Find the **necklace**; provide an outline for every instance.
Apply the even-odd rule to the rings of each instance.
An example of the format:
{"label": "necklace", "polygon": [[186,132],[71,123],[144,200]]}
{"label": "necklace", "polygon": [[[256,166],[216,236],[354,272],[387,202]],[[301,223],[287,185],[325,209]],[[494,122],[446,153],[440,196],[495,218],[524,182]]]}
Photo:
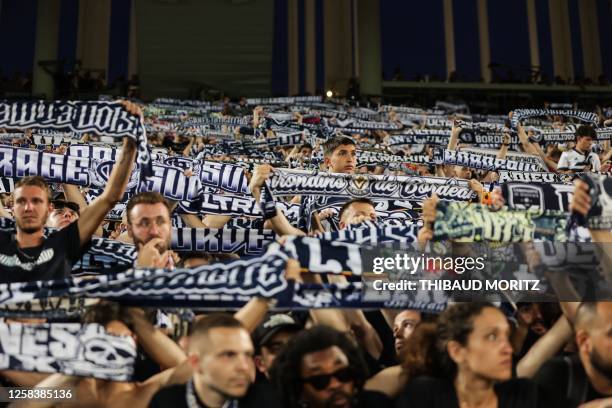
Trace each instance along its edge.
{"label": "necklace", "polygon": [[14,239],[15,245],[15,246],[19,255],[26,259],[27,262],[31,262],[35,261],[38,257],[39,256],[30,255],[24,252],[19,246],[18,242],[15,240]]}
{"label": "necklace", "polygon": [[[189,380],[186,387],[186,401],[189,408],[204,408],[199,402],[197,396],[196,396],[194,387],[193,380]],[[238,408],[238,402],[235,400],[229,400],[224,403],[222,408]]]}

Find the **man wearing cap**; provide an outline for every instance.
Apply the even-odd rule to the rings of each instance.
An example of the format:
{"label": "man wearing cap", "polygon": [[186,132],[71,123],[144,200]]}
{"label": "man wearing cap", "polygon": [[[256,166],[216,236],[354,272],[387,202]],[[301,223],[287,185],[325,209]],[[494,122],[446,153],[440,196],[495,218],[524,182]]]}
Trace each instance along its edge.
{"label": "man wearing cap", "polygon": [[253,343],[255,348],[254,361],[257,372],[256,379],[252,386],[253,391],[264,398],[265,395],[265,401],[261,400],[262,406],[269,408],[280,408],[278,393],[270,381],[270,369],[276,358],[285,345],[303,327],[293,317],[287,314],[272,314],[259,326],[255,330],[252,335]]}
{"label": "man wearing cap", "polygon": [[269,378],[269,370],[273,363],[276,356],[281,349],[293,335],[303,328],[294,319],[294,318],[286,314],[275,314],[268,317],[266,321],[257,328],[253,334],[253,341],[256,349],[254,361],[258,372]]}
{"label": "man wearing cap", "polygon": [[80,213],[78,204],[74,202],[65,200],[52,200],[53,209],[49,215],[47,222],[47,227],[62,229],[79,219]]}

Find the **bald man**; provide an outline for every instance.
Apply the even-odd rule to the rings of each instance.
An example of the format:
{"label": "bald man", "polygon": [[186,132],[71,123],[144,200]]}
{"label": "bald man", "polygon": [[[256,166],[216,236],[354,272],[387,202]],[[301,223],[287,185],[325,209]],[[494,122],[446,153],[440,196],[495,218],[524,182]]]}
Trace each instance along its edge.
{"label": "bald man", "polygon": [[563,406],[575,407],[586,402],[592,401],[593,406],[612,406],[612,302],[583,302],[578,308],[575,321],[575,337],[578,348],[578,353],[570,357],[556,357],[544,364],[534,378],[537,383],[548,390],[551,395],[559,394],[560,389],[565,391]]}

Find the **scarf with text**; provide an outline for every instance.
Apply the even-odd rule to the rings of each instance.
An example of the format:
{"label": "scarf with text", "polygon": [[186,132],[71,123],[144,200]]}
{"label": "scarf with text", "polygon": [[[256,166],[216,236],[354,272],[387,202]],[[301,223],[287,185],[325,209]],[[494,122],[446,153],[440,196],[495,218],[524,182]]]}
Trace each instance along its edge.
{"label": "scarf with text", "polygon": [[273,242],[263,256],[244,260],[238,260],[225,264],[204,265],[193,269],[157,270],[132,270],[115,274],[98,275],[90,277],[71,277],[54,281],[41,281],[0,285],[0,305],[30,301],[37,299],[72,296],[112,299],[126,303],[165,307],[215,307],[240,304],[255,296],[271,298],[284,293],[288,286],[283,276],[287,257],[286,253],[282,251]]}
{"label": "scarf with text", "polygon": [[318,234],[317,237],[323,240],[342,242],[348,242],[357,244],[374,246],[379,244],[392,242],[397,243],[411,243],[416,241],[419,227],[414,224],[408,225],[394,226],[383,223],[374,223],[367,221],[360,224],[354,225],[342,230]]}
{"label": "scarf with text", "polygon": [[[75,156],[44,152],[36,150],[16,148],[7,146],[0,146],[0,176],[14,178],[19,178],[36,175],[43,177],[47,181],[53,183],[63,183],[100,189],[106,187],[115,162],[111,160],[101,161],[80,156]],[[156,191],[168,198],[174,200],[196,199],[201,188],[197,177],[187,177],[181,168],[155,163],[150,170],[150,176],[146,179],[142,177],[143,171],[141,166],[135,166],[127,186],[127,193],[136,193],[144,191]],[[99,149],[98,153],[107,152],[108,150]]]}
{"label": "scarf with text", "polygon": [[422,200],[436,193],[442,200],[461,201],[468,201],[474,198],[474,192],[468,187],[454,180],[436,178],[432,177],[396,177],[353,175],[335,173],[311,172],[296,170],[281,170],[277,169],[269,180],[268,185],[272,193],[278,196],[303,195],[314,195],[344,197],[354,197],[385,198],[407,200]]}
{"label": "scarf with text", "polygon": [[493,171],[506,170],[529,171],[538,171],[542,170],[540,166],[535,164],[505,159],[500,159],[475,153],[436,148],[434,148],[433,155],[433,161],[438,165],[456,165],[481,170]]}
{"label": "scarf with text", "polygon": [[[563,131],[561,132],[557,131],[549,132],[547,131],[534,134],[531,138],[535,141],[541,143],[549,142],[562,143],[573,142],[576,140],[575,131]],[[596,135],[596,140],[610,140],[612,137],[612,129],[599,128],[601,129],[595,129]]]}
{"label": "scarf with text", "polygon": [[15,129],[42,128],[80,132],[90,132],[115,139],[127,136],[135,140],[138,148],[137,163],[141,165],[144,174],[149,175],[151,163],[144,124],[141,118],[131,115],[120,103],[95,101],[96,102],[70,101],[66,102],[60,101],[51,102],[38,101],[34,102],[16,102],[12,103],[0,102],[0,126]]}
{"label": "scarf with text", "polygon": [[173,229],[171,247],[172,251],[181,252],[233,253],[248,255],[258,255],[264,252],[265,247],[271,242],[275,241],[276,236],[274,232],[270,230],[256,229],[247,229],[227,228],[219,229],[191,228],[183,228]]}
{"label": "scarf with text", "polygon": [[247,98],[246,102],[249,105],[289,105],[298,104],[321,103],[324,99],[320,96],[296,96],[294,97],[285,97],[263,98]]}
{"label": "scarf with text", "polygon": [[447,146],[450,136],[450,132],[438,130],[431,130],[423,129],[421,130],[410,130],[397,135],[391,135],[389,138],[389,146],[396,146],[420,144]]}
{"label": "scarf with text", "polygon": [[574,176],[560,173],[546,172],[535,172],[513,171],[501,170],[498,172],[499,176],[499,183],[513,182],[536,183],[571,183]]}
{"label": "scarf with text", "polygon": [[60,323],[51,323],[32,325],[0,322],[0,369],[47,373],[57,373],[116,381],[132,381],[136,356],[136,345],[132,337],[112,335],[106,332],[103,326],[96,324]]}
{"label": "scarf with text", "polygon": [[600,119],[596,113],[590,112],[570,110],[560,109],[517,109],[513,111],[513,115],[511,119],[511,124],[513,128],[517,127],[518,123],[525,119],[534,117],[547,116],[555,116],[557,115],[571,118],[590,123],[596,127]]}

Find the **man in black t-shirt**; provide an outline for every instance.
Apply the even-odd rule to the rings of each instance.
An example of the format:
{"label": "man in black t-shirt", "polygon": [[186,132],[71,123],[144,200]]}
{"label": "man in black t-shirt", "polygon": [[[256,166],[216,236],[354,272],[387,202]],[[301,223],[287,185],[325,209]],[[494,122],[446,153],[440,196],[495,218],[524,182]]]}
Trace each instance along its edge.
{"label": "man in black t-shirt", "polygon": [[[38,176],[28,176],[15,183],[13,212],[16,226],[14,231],[0,232],[0,283],[20,282],[66,278],[70,275],[73,264],[79,260],[82,248],[86,245],[108,212],[123,196],[130,176],[136,153],[136,146],[133,140],[126,137],[123,144],[121,157],[114,166],[104,192],[85,209],[77,221],[60,230],[49,232],[44,228],[50,213],[53,209],[50,190],[44,179]],[[126,109],[133,114],[141,114],[139,108],[130,103],[126,103]]]}
{"label": "man in black t-shirt", "polygon": [[565,394],[566,402],[561,406],[574,407],[588,401],[601,400],[601,406],[612,406],[612,351],[612,302],[583,302],[577,310],[575,322],[576,342],[579,349],[578,355],[570,357],[557,357],[545,363],[534,378],[537,383],[550,391],[551,395],[557,394],[562,390]]}
{"label": "man in black t-shirt", "polygon": [[305,406],[313,408],[353,408],[380,407],[390,404],[390,400],[383,394],[377,391],[367,391],[363,390],[368,374],[367,364],[359,348],[343,333],[326,326],[316,326],[310,329],[299,332],[289,341],[277,356],[271,370],[271,380],[281,397],[283,408],[299,408]]}
{"label": "man in black t-shirt", "polygon": [[195,323],[189,342],[189,361],[194,375],[186,384],[173,386],[159,391],[153,398],[149,406],[155,408],[170,407],[174,408],[201,407],[225,407],[238,408],[271,406],[265,400],[271,396],[263,394],[251,386],[255,376],[255,368],[253,359],[254,349],[249,333],[240,322],[230,315],[220,314],[211,314]]}

